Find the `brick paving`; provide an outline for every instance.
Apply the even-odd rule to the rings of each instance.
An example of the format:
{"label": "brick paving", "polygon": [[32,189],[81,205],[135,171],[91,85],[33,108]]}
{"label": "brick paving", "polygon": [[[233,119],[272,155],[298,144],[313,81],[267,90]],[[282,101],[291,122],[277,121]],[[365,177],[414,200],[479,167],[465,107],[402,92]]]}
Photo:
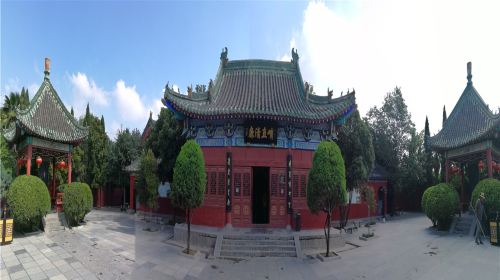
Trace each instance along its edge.
{"label": "brick paving", "polygon": [[386,224],[376,224],[375,233],[379,237],[366,242],[357,239],[364,229],[344,236],[351,242],[361,247],[351,246],[340,250],[341,259],[323,263],[313,256],[313,252],[306,252],[311,255],[304,258],[258,258],[241,261],[205,258],[210,252],[205,252],[194,258],[181,255],[182,245],[171,242],[172,226],[153,224],[157,231],[145,231],[146,225],[141,219],[133,215],[112,211],[93,210],[86,218],[88,224],[69,230],[26,237],[16,237],[11,245],[1,247],[1,279],[192,279],[381,279],[500,279],[500,248],[489,245],[476,245],[472,237],[446,234],[437,232],[430,228],[430,222],[423,214],[410,214],[390,220]]}

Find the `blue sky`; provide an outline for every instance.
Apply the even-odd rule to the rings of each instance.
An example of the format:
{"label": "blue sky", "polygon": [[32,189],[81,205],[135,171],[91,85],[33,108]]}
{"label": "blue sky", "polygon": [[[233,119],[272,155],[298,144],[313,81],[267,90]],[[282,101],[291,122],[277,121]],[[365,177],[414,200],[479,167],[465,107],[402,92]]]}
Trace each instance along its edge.
{"label": "blue sky", "polygon": [[304,80],[313,83],[318,94],[326,94],[327,87],[334,88],[334,96],[354,87],[357,93],[357,102],[362,115],[374,105],[381,106],[384,94],[397,86],[401,87],[417,128],[422,129],[426,114],[430,117],[431,131],[439,130],[442,106],[446,105],[449,114],[466,84],[466,62],[472,61],[475,86],[492,109],[500,106],[500,85],[497,81],[500,44],[493,34],[498,33],[499,19],[496,13],[500,5],[494,1],[338,1],[334,2],[276,1],[182,1],[1,1],[1,58],[0,89],[2,94],[28,86],[32,96],[43,79],[43,59],[48,56],[52,60],[51,81],[67,106],[73,106],[77,114],[81,114],[89,101],[92,113],[105,116],[108,134],[113,138],[119,126],[143,129],[151,109],[156,114],[161,106],[162,89],[167,82],[179,86],[183,92],[189,84],[206,83],[216,74],[221,49],[227,45],[230,59],[259,58],[263,59],[288,60],[292,46],[298,48]]}

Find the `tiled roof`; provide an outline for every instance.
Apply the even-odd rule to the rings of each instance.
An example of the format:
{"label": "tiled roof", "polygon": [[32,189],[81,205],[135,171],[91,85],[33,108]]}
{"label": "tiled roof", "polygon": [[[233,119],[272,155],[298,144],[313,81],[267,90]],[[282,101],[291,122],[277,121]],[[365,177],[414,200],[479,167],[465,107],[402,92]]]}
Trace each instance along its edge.
{"label": "tiled roof", "polygon": [[68,111],[47,77],[44,81],[30,103],[30,105],[26,110],[17,111],[16,118],[16,124],[28,132],[29,134],[53,141],[65,143],[78,143],[88,136],[88,129],[80,125],[77,121]]}
{"label": "tiled roof", "polygon": [[388,180],[388,173],[385,168],[378,164],[375,164],[369,176],[369,180],[376,181]]}
{"label": "tiled roof", "polygon": [[441,131],[436,135],[429,138],[429,144],[434,150],[441,151],[457,148],[465,145],[474,143],[489,137],[492,137],[495,129],[500,127],[500,114],[494,115],[485,103],[473,86],[469,75],[469,81],[465,89],[450,115],[445,122]]}
{"label": "tiled roof", "polygon": [[178,93],[167,86],[163,101],[165,105],[192,118],[211,119],[244,118],[253,118],[283,120],[305,123],[316,123],[329,121],[345,115],[356,108],[354,92],[334,99],[329,96],[320,96],[312,94],[312,86],[308,89],[304,83],[299,68],[298,61],[287,62],[264,60],[241,60],[227,61],[222,60],[214,84],[209,86],[207,91],[203,93],[193,93],[189,96]]}

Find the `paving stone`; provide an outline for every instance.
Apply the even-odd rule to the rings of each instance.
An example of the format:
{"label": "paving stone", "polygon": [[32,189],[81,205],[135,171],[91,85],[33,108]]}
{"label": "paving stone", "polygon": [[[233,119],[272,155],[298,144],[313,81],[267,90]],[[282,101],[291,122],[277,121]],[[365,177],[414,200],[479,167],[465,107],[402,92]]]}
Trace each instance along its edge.
{"label": "paving stone", "polygon": [[61,272],[65,273],[66,272],[75,270],[71,267],[72,266],[65,264],[67,265],[58,266],[58,268]]}
{"label": "paving stone", "polygon": [[7,267],[7,272],[8,270],[9,274],[12,274],[16,272],[24,270],[23,265],[19,265],[21,264],[18,265]]}
{"label": "paving stone", "polygon": [[56,276],[61,274],[61,273],[58,269],[54,268],[51,268],[51,269],[44,271],[47,276],[50,277]]}
{"label": "paving stone", "polygon": [[15,256],[16,255],[19,255],[27,253],[28,252],[24,249],[22,249],[14,251]]}
{"label": "paving stone", "polygon": [[64,276],[68,279],[73,279],[81,276],[75,271],[73,270],[69,270],[71,271],[63,272]]}
{"label": "paving stone", "polygon": [[62,274],[61,274],[48,278],[51,280],[67,280],[67,278]]}
{"label": "paving stone", "polygon": [[24,277],[28,277],[28,274],[23,270],[21,271],[20,271],[13,273],[10,274],[10,278],[13,280],[16,280]]}

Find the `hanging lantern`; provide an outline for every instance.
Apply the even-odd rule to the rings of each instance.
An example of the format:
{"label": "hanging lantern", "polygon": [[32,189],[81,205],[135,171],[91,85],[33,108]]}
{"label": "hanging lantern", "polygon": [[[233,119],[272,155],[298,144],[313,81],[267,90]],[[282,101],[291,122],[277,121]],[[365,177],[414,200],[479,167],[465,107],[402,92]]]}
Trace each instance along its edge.
{"label": "hanging lantern", "polygon": [[478,166],[480,170],[481,172],[484,168],[484,164],[482,160],[480,161],[479,162]]}
{"label": "hanging lantern", "polygon": [[37,156],[36,161],[37,167],[39,168],[43,161],[41,157],[39,156]]}
{"label": "hanging lantern", "polygon": [[60,168],[63,169],[66,167],[66,163],[62,160],[61,161],[59,164]]}

